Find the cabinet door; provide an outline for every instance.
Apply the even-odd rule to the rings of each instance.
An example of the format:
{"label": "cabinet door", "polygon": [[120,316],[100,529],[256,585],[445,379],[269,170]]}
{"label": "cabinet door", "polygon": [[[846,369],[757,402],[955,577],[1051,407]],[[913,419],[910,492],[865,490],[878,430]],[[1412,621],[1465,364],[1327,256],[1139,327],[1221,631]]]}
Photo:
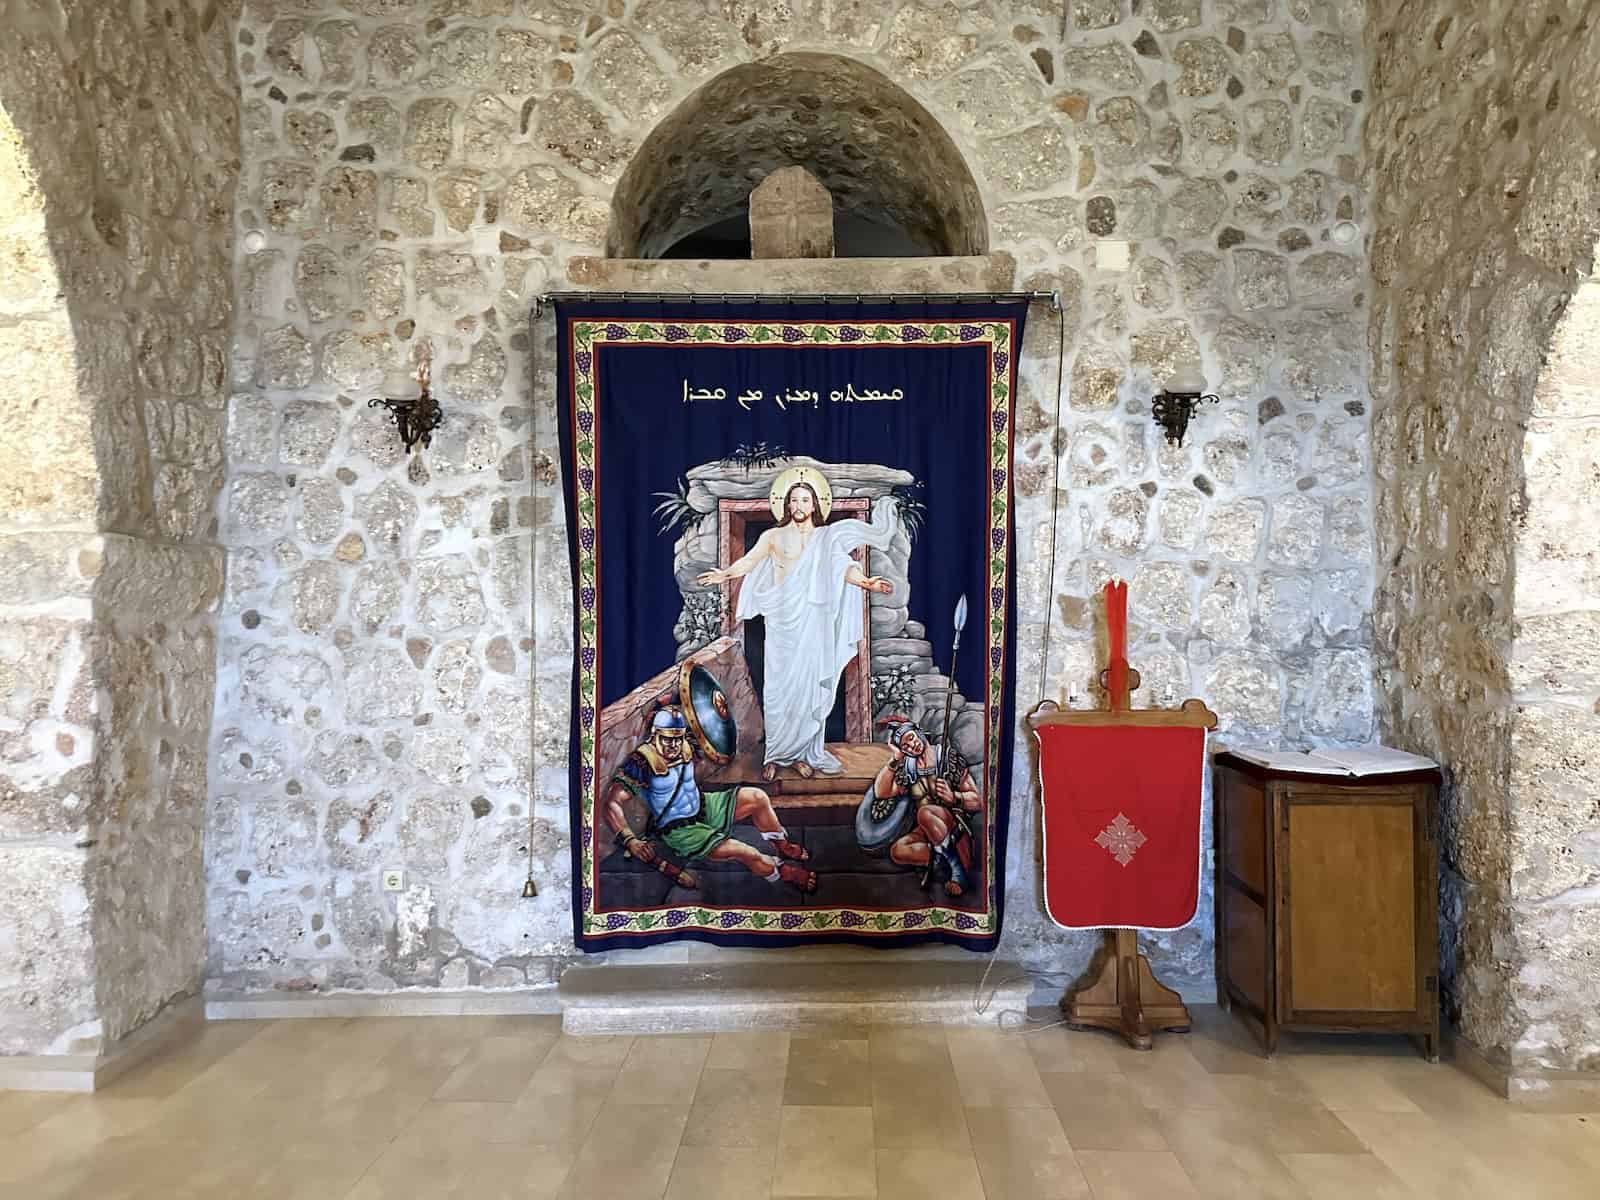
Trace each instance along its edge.
{"label": "cabinet door", "polygon": [[1272,926],[1268,897],[1271,868],[1270,822],[1266,792],[1260,781],[1228,768],[1218,773],[1213,805],[1217,820],[1215,841],[1220,868],[1215,881],[1219,983],[1230,991],[1228,998],[1243,1005],[1257,1020],[1266,1023],[1273,1013]]}
{"label": "cabinet door", "polygon": [[1418,954],[1431,936],[1422,917],[1417,887],[1430,848],[1424,845],[1426,812],[1421,792],[1296,785],[1284,785],[1279,799],[1281,818],[1278,835],[1279,909],[1279,1009],[1284,1022],[1329,1027],[1396,1027],[1416,1025],[1425,1004]]}

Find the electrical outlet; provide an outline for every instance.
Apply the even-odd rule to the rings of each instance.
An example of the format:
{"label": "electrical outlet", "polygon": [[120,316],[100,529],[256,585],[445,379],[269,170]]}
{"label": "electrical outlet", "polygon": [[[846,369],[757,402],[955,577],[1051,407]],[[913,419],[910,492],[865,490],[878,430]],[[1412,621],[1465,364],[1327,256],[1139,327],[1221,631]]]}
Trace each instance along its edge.
{"label": "electrical outlet", "polygon": [[1126,241],[1118,240],[1103,240],[1095,242],[1095,266],[1101,271],[1124,272],[1130,268],[1131,252],[1130,244]]}
{"label": "electrical outlet", "polygon": [[385,892],[401,892],[404,888],[404,870],[397,868],[389,868],[382,871],[382,887]]}

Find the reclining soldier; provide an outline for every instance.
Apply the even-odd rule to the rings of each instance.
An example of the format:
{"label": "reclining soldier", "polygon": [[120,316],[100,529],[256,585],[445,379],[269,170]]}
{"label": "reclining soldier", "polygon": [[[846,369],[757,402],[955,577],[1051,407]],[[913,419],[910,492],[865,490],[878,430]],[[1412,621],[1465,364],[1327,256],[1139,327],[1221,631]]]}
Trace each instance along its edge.
{"label": "reclining soldier", "polygon": [[[629,754],[613,776],[605,798],[604,815],[618,845],[642,863],[653,864],[683,887],[694,888],[700,885],[694,874],[663,859],[652,839],[661,842],[675,857],[691,864],[703,860],[737,862],[770,883],[787,882],[809,894],[817,890],[817,875],[799,864],[811,858],[807,849],[789,840],[765,789],[747,786],[701,792],[695,774],[695,751],[683,712],[674,705],[657,710],[652,720],[650,737]],[[647,838],[629,827],[624,805],[630,795],[642,801],[648,813]],[[769,854],[731,836],[735,822],[750,820],[773,853]]]}

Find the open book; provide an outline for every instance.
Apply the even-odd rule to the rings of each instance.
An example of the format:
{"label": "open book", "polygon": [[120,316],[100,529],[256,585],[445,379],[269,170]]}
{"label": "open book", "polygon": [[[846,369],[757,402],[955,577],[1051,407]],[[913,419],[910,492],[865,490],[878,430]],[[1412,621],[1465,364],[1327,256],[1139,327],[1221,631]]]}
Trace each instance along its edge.
{"label": "open book", "polygon": [[1437,764],[1431,759],[1391,748],[1377,745],[1354,749],[1321,749],[1313,751],[1279,751],[1244,748],[1230,748],[1231,753],[1242,759],[1269,769],[1336,776],[1359,777],[1402,773],[1411,771],[1437,769]]}

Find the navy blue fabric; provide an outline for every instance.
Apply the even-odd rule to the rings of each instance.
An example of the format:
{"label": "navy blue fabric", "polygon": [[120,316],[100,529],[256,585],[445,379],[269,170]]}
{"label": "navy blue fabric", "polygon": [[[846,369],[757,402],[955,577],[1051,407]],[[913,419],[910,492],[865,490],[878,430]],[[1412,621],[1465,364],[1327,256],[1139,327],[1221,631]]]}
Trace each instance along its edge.
{"label": "navy blue fabric", "polygon": [[[958,690],[974,704],[984,698],[990,472],[988,355],[984,347],[908,344],[705,346],[686,340],[670,345],[602,344],[595,350],[599,391],[597,445],[601,658],[599,706],[610,704],[674,661],[682,596],[673,572],[675,536],[660,534],[656,493],[673,493],[687,470],[756,444],[829,463],[878,464],[907,471],[921,481],[926,514],[910,555],[911,618],[924,624],[939,670],[948,672],[954,608],[963,593],[972,607],[958,667]],[[571,323],[578,320],[668,323],[882,319],[943,321],[954,325],[1014,320],[1013,356],[1021,341],[1024,303],[753,304],[562,301],[557,303],[560,449],[575,579],[577,554],[574,514]],[[586,945],[579,900],[581,783],[575,729],[572,780],[575,926],[582,949],[607,949],[689,936],[731,944],[773,944],[772,937],[663,931]],[[984,801],[998,806],[996,868],[1003,871],[1014,685],[1014,554],[1008,581],[1005,710],[994,715],[1005,732],[998,789]],[[831,404],[828,392],[853,388],[903,391],[903,401]],[[772,395],[803,388],[821,394],[820,404],[779,408]],[[972,948],[973,938],[946,938],[942,931],[920,929],[874,945],[950,939]],[[726,400],[683,403],[684,381],[692,388],[724,389]],[[783,942],[857,940],[843,930],[793,936]],[[734,397],[757,388],[767,397],[746,411]],[[610,837],[597,815],[596,838]],[[770,476],[783,464],[754,470]],[[975,949],[993,948],[995,934]]]}

